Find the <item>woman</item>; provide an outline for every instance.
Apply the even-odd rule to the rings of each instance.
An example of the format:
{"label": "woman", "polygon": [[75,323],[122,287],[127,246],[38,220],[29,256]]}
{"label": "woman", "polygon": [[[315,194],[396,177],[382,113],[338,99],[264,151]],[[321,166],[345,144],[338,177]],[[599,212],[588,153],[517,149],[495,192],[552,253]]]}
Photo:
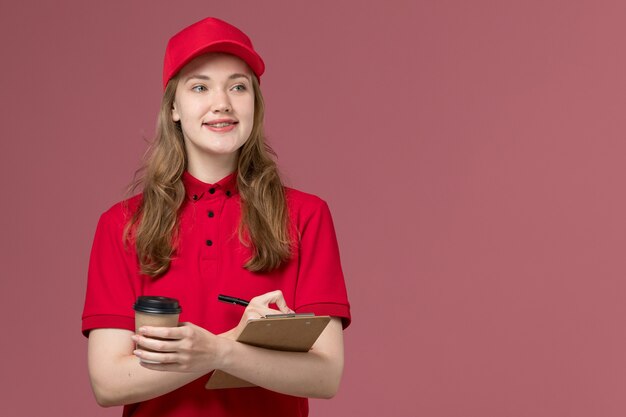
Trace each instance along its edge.
{"label": "woman", "polygon": [[[263,135],[263,101],[259,84],[265,65],[244,33],[220,19],[208,18],[187,27],[170,39],[166,51],[163,75],[164,92],[155,141],[149,151],[141,182],[144,192],[110,208],[100,219],[92,248],[82,330],[88,337],[88,360],[91,383],[98,403],[103,406],[124,405],[124,416],[308,416],[307,397],[330,398],[337,392],[343,368],[343,329],[350,323],[350,313],[332,221],[326,202],[312,195],[283,187]],[[270,351],[235,342],[247,320],[273,313],[296,311],[332,316],[331,321],[308,353]],[[135,335],[133,303],[139,295],[157,295],[178,298],[183,308],[180,326],[173,328],[144,326]],[[215,390],[204,389],[211,372],[218,369],[250,382],[259,387]],[[246,309],[216,301],[220,293],[252,300]]]}

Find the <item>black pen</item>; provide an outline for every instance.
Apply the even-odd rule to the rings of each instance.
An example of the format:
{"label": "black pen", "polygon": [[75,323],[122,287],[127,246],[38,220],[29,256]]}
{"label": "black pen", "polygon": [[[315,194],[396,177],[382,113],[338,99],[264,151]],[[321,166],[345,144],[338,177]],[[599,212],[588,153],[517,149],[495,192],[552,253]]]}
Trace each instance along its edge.
{"label": "black pen", "polygon": [[245,300],[238,298],[230,296],[219,294],[218,296],[218,300],[224,302],[239,305],[245,307],[249,306],[249,302]]}

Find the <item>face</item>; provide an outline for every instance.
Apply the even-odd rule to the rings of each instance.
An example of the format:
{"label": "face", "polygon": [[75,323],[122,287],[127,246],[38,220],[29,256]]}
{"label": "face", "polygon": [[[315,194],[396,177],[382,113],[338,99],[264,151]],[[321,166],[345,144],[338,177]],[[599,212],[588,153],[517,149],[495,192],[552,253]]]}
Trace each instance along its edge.
{"label": "face", "polygon": [[209,53],[196,58],[186,65],[180,72],[172,110],[172,120],[181,123],[188,158],[197,160],[209,157],[224,157],[231,160],[237,156],[238,151],[247,140],[252,130],[254,117],[254,95],[252,83],[252,72],[244,61],[232,55],[217,53]]}

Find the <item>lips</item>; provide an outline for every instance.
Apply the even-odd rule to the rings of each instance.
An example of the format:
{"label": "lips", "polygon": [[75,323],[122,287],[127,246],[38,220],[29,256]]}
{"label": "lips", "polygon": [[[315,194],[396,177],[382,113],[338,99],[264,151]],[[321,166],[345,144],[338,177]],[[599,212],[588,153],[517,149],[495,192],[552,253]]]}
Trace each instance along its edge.
{"label": "lips", "polygon": [[204,122],[203,125],[206,125],[210,127],[217,128],[223,128],[229,126],[234,125],[238,123],[239,122],[233,119],[218,119],[216,120],[211,121],[207,122]]}
{"label": "lips", "polygon": [[217,119],[212,121],[204,122],[202,127],[206,127],[209,130],[213,132],[223,134],[221,133],[226,133],[230,132],[236,128],[238,121],[233,119]]}

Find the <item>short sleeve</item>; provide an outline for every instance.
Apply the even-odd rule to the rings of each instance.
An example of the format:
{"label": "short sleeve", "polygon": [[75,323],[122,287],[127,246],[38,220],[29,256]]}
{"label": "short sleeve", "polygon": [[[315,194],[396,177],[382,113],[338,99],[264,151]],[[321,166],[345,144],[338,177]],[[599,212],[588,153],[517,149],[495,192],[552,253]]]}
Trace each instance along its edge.
{"label": "short sleeve", "polygon": [[87,288],[84,308],[82,318],[82,331],[84,335],[88,336],[89,331],[96,328],[119,328],[134,331],[134,313],[132,307],[135,300],[139,285],[139,278],[136,272],[137,264],[133,249],[123,243],[123,233],[126,220],[122,208],[118,205],[106,212],[100,217],[95,234],[89,263]]}
{"label": "short sleeve", "polygon": [[301,210],[307,212],[302,214],[302,223],[300,227],[299,262],[298,278],[295,296],[295,312],[312,312],[318,315],[328,315],[342,318],[344,329],[350,324],[351,320],[350,308],[340,260],[339,249],[331,214],[327,204],[323,200],[317,198]]}

